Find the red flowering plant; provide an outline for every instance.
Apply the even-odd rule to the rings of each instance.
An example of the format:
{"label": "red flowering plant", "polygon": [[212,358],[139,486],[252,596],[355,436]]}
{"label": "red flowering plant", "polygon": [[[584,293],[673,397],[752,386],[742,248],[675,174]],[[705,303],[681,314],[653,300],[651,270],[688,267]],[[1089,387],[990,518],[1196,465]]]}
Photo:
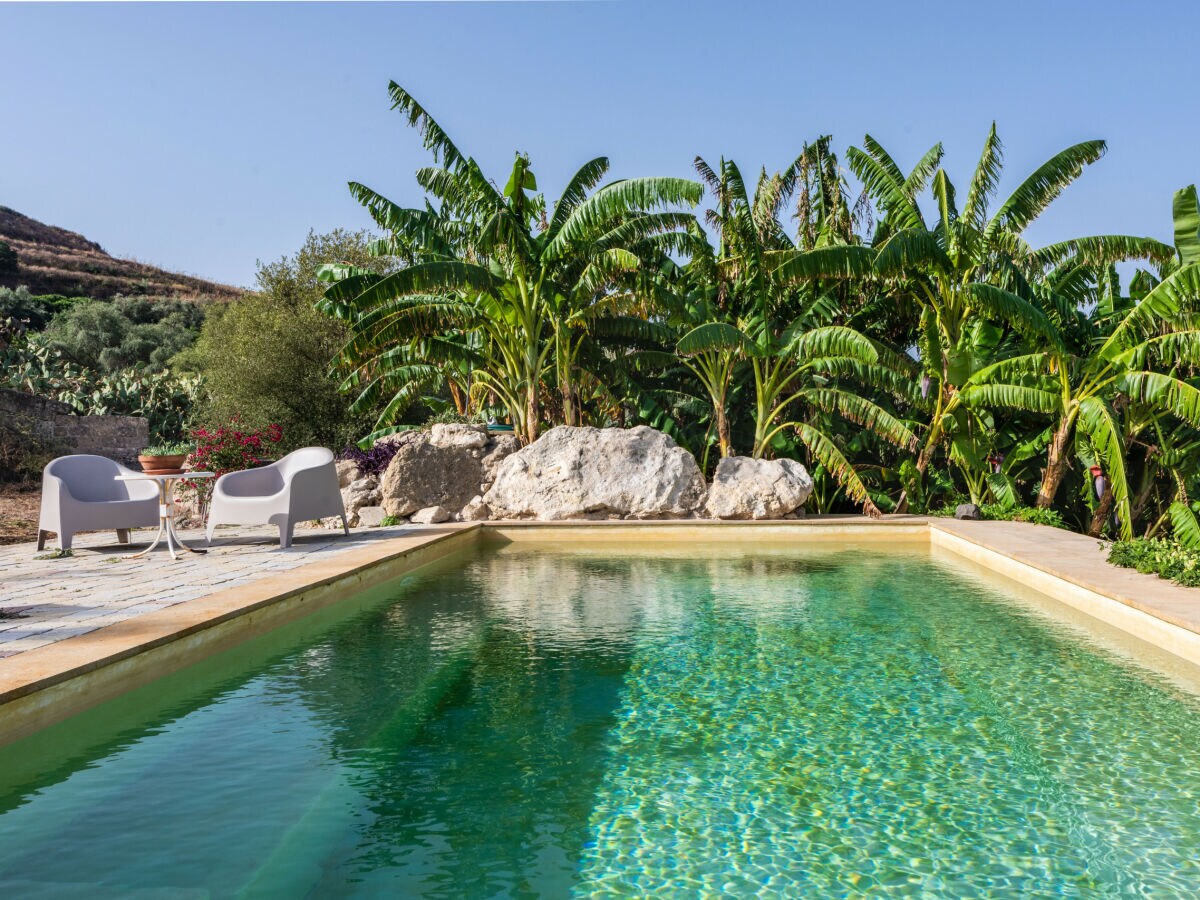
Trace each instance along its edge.
{"label": "red flowering plant", "polygon": [[[187,469],[211,472],[218,478],[228,472],[254,468],[270,462],[276,448],[282,439],[282,427],[276,423],[259,430],[241,430],[236,416],[230,423],[213,429],[197,428],[189,433],[195,443],[195,449],[188,458]],[[215,479],[182,480],[180,486],[185,494],[192,494],[201,510],[206,508],[212,492]]]}

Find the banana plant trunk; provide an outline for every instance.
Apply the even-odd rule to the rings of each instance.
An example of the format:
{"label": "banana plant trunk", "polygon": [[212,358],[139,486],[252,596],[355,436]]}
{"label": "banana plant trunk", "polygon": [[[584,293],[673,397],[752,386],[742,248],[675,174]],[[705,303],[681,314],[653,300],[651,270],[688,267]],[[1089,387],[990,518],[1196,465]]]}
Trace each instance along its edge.
{"label": "banana plant trunk", "polygon": [[526,391],[525,415],[523,443],[527,445],[533,443],[538,438],[538,423],[540,411],[539,407],[538,386],[535,382]]}
{"label": "banana plant trunk", "polygon": [[1110,487],[1106,484],[1088,528],[1088,535],[1092,537],[1100,537],[1111,510],[1113,501],[1113,495]]}
{"label": "banana plant trunk", "polygon": [[716,406],[716,418],[718,442],[721,458],[733,456],[733,452],[730,427],[729,421],[723,405]]}
{"label": "banana plant trunk", "polygon": [[1055,430],[1048,449],[1047,464],[1036,502],[1037,508],[1044,509],[1050,508],[1054,500],[1061,482],[1066,473],[1069,462],[1067,450],[1074,424],[1074,412],[1065,415]]}

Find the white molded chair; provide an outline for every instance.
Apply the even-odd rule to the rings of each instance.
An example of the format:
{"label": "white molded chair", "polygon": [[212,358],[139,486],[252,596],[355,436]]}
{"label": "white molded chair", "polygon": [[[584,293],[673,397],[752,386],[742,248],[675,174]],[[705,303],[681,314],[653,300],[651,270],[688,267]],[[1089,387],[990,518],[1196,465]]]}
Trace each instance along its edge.
{"label": "white molded chair", "polygon": [[60,551],[72,549],[73,534],[82,531],[115,529],[119,543],[129,543],[129,528],[155,526],[159,524],[159,488],[153,481],[124,482],[116,480],[116,476],[137,473],[103,456],[79,454],[54,459],[44,468],[37,545],[39,551],[44,549],[48,533],[57,532]]}
{"label": "white molded chair", "polygon": [[209,544],[218,524],[273,525],[279,528],[281,549],[290,547],[295,523],[333,516],[341,517],[345,534],[349,534],[332,450],[320,447],[307,447],[295,451],[276,462],[259,468],[226,473],[216,481],[209,509],[206,532]]}

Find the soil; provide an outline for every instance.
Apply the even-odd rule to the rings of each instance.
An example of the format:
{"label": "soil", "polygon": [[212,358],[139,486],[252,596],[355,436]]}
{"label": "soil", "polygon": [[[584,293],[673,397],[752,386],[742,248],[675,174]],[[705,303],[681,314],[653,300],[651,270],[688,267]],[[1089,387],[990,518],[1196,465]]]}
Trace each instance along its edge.
{"label": "soil", "polygon": [[40,502],[40,484],[0,484],[0,545],[36,541]]}

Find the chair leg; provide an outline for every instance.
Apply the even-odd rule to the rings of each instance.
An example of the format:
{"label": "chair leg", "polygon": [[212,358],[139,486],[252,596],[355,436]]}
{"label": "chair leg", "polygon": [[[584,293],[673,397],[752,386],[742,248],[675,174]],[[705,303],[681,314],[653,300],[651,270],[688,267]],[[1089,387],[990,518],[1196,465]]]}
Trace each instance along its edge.
{"label": "chair leg", "polygon": [[206,545],[211,546],[213,536],[217,522],[210,516],[206,525]]}
{"label": "chair leg", "polygon": [[130,542],[130,529],[117,529],[116,532],[118,543],[127,544]]}
{"label": "chair leg", "polygon": [[280,542],[280,549],[286,549],[291,547],[293,535],[293,524],[290,519],[279,524]]}
{"label": "chair leg", "polygon": [[343,512],[340,517],[342,522],[344,534],[345,536],[349,536],[350,532],[346,516]]}
{"label": "chair leg", "polygon": [[44,551],[47,539],[50,532],[39,529],[37,536],[37,551]]}
{"label": "chair leg", "polygon": [[67,532],[59,532],[58,539],[60,551],[72,550],[73,537],[73,533]]}

